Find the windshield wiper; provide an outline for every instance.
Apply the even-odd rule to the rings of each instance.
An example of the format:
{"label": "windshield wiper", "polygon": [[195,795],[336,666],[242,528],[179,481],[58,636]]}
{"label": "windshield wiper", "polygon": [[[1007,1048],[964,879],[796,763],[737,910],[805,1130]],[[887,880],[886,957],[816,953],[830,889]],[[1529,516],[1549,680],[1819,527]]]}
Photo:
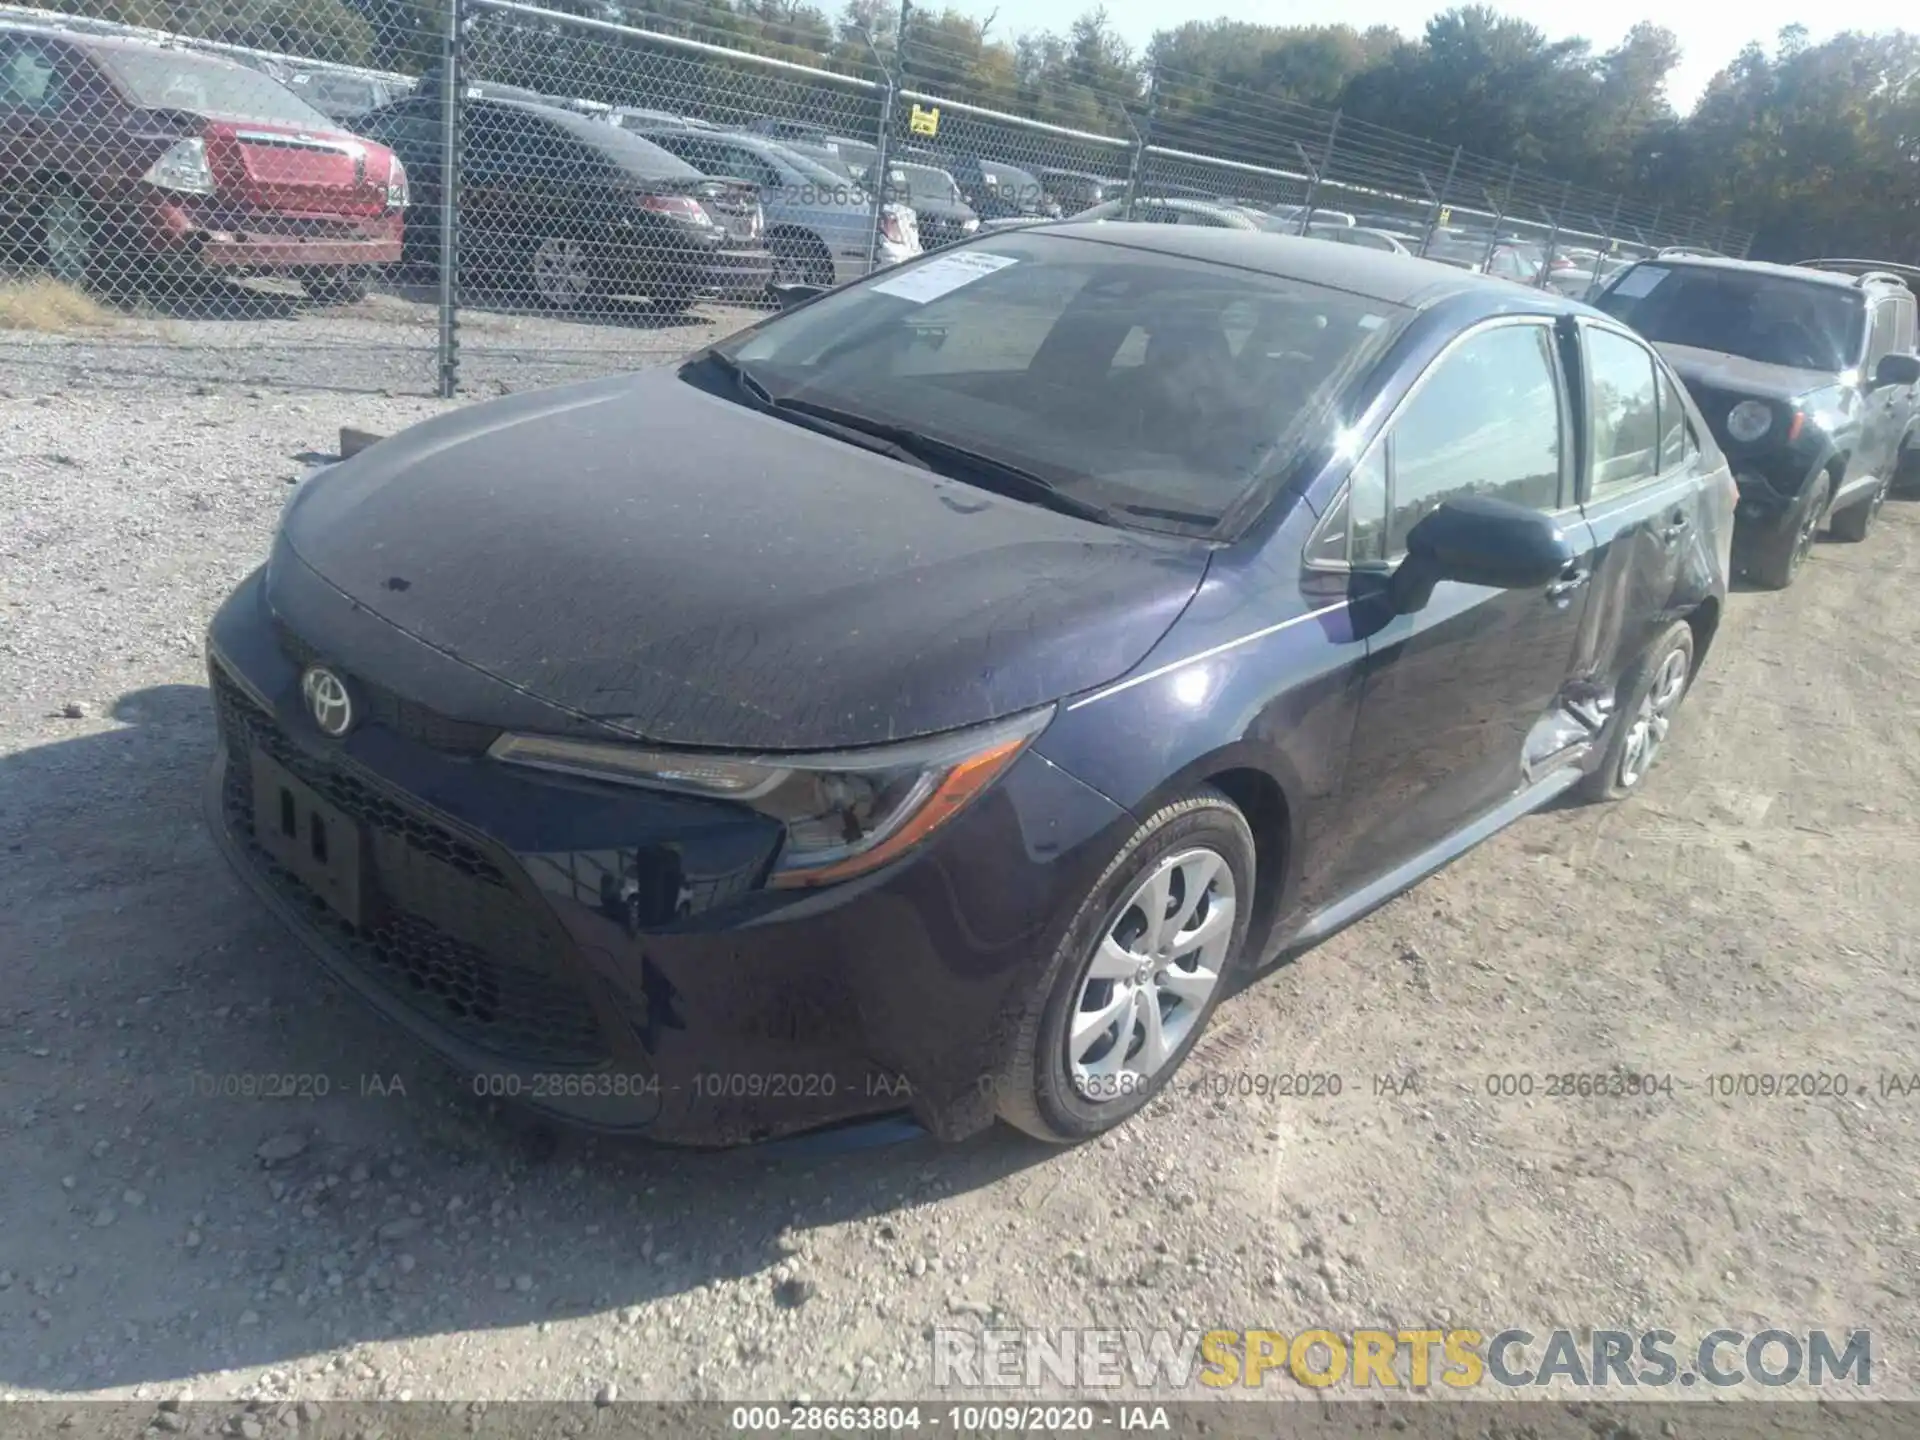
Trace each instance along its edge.
{"label": "windshield wiper", "polygon": [[771,407],[774,403],[773,396],[766,386],[761,382],[738,361],[716,350],[709,350],[704,358],[725,374],[756,403],[763,407]]}
{"label": "windshield wiper", "polygon": [[982,487],[1029,500],[1079,518],[1111,523],[1111,511],[1061,491],[1053,482],[1033,472],[979,452],[925,435],[918,431],[805,400],[777,399],[774,403],[778,411],[806,417],[879,440],[908,453],[921,467],[941,470],[960,469],[985,482]]}

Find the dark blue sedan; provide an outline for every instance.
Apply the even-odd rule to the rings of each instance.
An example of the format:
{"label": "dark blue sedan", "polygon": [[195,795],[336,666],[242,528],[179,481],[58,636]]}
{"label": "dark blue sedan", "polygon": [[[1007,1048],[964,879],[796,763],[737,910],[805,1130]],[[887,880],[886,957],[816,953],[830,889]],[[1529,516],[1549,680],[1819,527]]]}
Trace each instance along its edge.
{"label": "dark blue sedan", "polygon": [[1327,934],[1557,795],[1616,798],[1641,784],[1712,641],[1724,602],[1735,489],[1707,428],[1664,362],[1628,330],[1577,303],[1409,258],[1264,234],[1147,225],[1069,224],[998,233],[814,298],[674,367],[505,399],[431,420],[305,482],[288,508],[270,558],[219,610],[208,646],[222,742],[209,792],[211,822],[239,871],[332,971],[471,1075],[474,1089],[588,1124],[717,1145],[902,1112],[951,1139],[1001,1118],[1052,1141],[1089,1137],[1127,1118],[1170,1080],[1234,978]]}

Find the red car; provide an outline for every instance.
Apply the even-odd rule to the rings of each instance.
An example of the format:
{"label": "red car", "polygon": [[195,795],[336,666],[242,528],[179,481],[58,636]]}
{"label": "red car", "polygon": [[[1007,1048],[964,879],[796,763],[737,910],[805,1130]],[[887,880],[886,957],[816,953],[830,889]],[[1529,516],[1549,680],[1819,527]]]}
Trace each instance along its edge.
{"label": "red car", "polygon": [[299,279],[316,301],[350,300],[363,296],[374,269],[400,259],[407,188],[405,170],[389,149],[354,136],[268,76],[218,57],[154,43],[22,28],[0,30],[0,223],[8,240],[67,282],[124,290],[206,276],[280,275]]}

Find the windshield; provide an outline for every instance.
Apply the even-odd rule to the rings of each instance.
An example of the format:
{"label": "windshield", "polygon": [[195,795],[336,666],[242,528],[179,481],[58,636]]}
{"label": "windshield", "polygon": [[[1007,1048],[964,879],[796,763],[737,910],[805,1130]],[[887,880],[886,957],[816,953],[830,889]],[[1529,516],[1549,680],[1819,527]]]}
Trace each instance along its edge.
{"label": "windshield", "polygon": [[1301,444],[1328,428],[1332,398],[1403,322],[1399,307],[1286,278],[1080,238],[1017,230],[900,267],[814,302],[721,348],[774,397],[827,406],[979,454],[1040,477],[1074,501],[1108,511],[1118,523],[1185,533],[1218,533],[1270,493]]}
{"label": "windshield", "polygon": [[1639,264],[1623,272],[1594,304],[1651,340],[1730,354],[1764,363],[1833,372],[1852,367],[1863,348],[1864,307],[1858,292],[1836,286],[1749,271],[1687,266]]}
{"label": "windshield", "polygon": [[295,126],[337,133],[339,125],[264,73],[217,59],[164,50],[148,50],[117,46],[94,52],[137,106],[158,109],[178,109],[205,115]]}
{"label": "windshield", "polygon": [[380,99],[379,89],[371,80],[361,77],[320,72],[294,76],[293,82],[303,96],[316,105],[333,105],[345,109],[373,109]]}

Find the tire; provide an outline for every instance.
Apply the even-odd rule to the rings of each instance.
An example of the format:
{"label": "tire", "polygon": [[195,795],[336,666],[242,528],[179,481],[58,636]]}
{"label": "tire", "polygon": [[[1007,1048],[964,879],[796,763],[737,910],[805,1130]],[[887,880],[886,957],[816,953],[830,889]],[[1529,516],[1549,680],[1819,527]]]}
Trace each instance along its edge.
{"label": "tire", "polygon": [[[1254,900],[1256,846],[1244,816],[1225,796],[1208,786],[1164,805],[1141,825],[1095,883],[1037,983],[1021,1018],[997,1100],[1000,1117],[1031,1136],[1056,1144],[1076,1143],[1106,1132],[1136,1114],[1165,1086],[1199,1038],[1240,959]],[[1161,923],[1185,910],[1190,922],[1166,939],[1178,949],[1154,947],[1148,914],[1137,901],[1155,892],[1168,897]],[[1114,1018],[1104,1029],[1086,1021],[1078,1047],[1083,1077],[1076,1081],[1069,1056],[1070,1029],[1077,1017],[1105,1010]],[[1148,1024],[1165,1045],[1161,1062],[1147,1069]],[[1095,977],[1096,961],[1104,968],[1133,967],[1127,973]],[[1161,980],[1177,971],[1183,979],[1163,988]],[[1216,931],[1203,941],[1194,939],[1212,923]],[[1141,1004],[1149,999],[1154,1007],[1150,1023]],[[1178,1025],[1177,1034],[1166,1035],[1162,1021]],[[1205,987],[1194,975],[1214,977]]]}
{"label": "tire", "polygon": [[1867,499],[1829,517],[1829,531],[1836,539],[1848,543],[1857,543],[1864,541],[1884,502],[1890,487],[1890,480],[1881,480]]}
{"label": "tire", "polygon": [[1832,487],[1831,477],[1823,470],[1808,485],[1782,522],[1756,545],[1751,567],[1754,578],[1767,589],[1785,589],[1793,583],[1813,545]]}
{"label": "tire", "polygon": [[570,309],[596,293],[590,257],[583,243],[566,236],[547,236],[535,239],[526,252],[526,283],[528,292],[541,303],[553,309]]}
{"label": "tire", "polygon": [[780,231],[768,237],[767,247],[774,260],[773,284],[798,283],[829,288],[834,284],[834,269],[831,257],[824,244],[810,232]]}
{"label": "tire", "polygon": [[369,270],[359,267],[310,272],[301,276],[301,282],[310,300],[319,305],[340,305],[357,303],[366,299],[371,291],[373,277]]}
{"label": "tire", "polygon": [[51,278],[80,290],[103,290],[102,257],[103,228],[98,209],[90,200],[71,189],[52,189],[41,198],[35,218],[33,239],[40,263]]}
{"label": "tire", "polygon": [[1916,443],[1916,437],[1908,436],[1902,443],[1897,455],[1895,472],[1889,486],[1889,494],[1906,498],[1920,496],[1920,443]]}
{"label": "tire", "polygon": [[1656,639],[1620,683],[1616,709],[1607,729],[1607,740],[1600,764],[1576,786],[1577,797],[1588,802],[1617,801],[1636,791],[1657,759],[1671,725],[1687,693],[1692,678],[1695,644],[1692,629],[1685,621],[1675,621]]}

